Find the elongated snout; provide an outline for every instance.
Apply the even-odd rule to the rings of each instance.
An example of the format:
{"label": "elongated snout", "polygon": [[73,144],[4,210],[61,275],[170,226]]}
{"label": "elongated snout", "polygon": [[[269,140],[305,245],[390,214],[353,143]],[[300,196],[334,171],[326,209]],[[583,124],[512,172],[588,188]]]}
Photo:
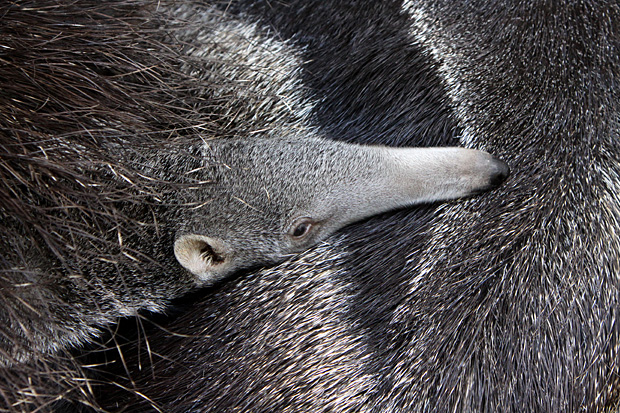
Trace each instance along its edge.
{"label": "elongated snout", "polygon": [[335,191],[341,199],[331,201],[338,204],[341,210],[346,213],[346,221],[351,222],[390,210],[422,203],[450,200],[474,195],[497,187],[503,183],[510,174],[508,164],[484,151],[461,148],[393,148],[368,146],[359,148],[362,154],[357,157],[363,163],[365,159],[369,163],[363,166],[368,172],[359,174],[358,178],[341,180],[351,185]]}
{"label": "elongated snout", "polygon": [[175,242],[173,250],[179,263],[205,284],[217,280],[238,269],[254,265],[276,262],[295,252],[303,251],[348,224],[383,212],[426,202],[449,200],[479,193],[496,187],[504,181],[510,172],[507,164],[485,152],[461,148],[391,148],[379,146],[364,146],[321,139],[306,138],[297,140],[277,139],[235,140],[214,142],[205,151],[211,164],[222,166],[214,169],[217,186],[205,188],[221,192],[209,194],[210,200],[196,210]]}
{"label": "elongated snout", "polygon": [[[500,159],[486,152],[474,150],[472,156],[474,158],[472,161],[472,185],[478,185],[478,179],[480,187],[478,188],[472,188],[471,194],[476,194],[497,188],[507,179],[510,174],[510,169],[507,163]],[[462,172],[466,174],[468,172],[464,171]],[[468,196],[466,194],[462,196]]]}
{"label": "elongated snout", "polygon": [[400,192],[405,196],[410,198],[405,204],[454,199],[479,193],[499,186],[509,176],[509,168],[507,164],[486,152],[462,148],[383,148],[383,154],[382,158],[385,163],[387,175],[383,178],[393,183],[389,186],[387,181],[385,188],[391,191]]}

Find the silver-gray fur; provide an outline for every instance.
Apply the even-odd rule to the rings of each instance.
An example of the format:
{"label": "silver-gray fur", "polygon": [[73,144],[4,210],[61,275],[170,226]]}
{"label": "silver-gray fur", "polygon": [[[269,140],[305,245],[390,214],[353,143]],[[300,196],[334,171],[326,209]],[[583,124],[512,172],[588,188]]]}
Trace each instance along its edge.
{"label": "silver-gray fur", "polygon": [[239,269],[279,262],[316,244],[346,225],[380,213],[425,202],[448,200],[471,195],[496,186],[508,176],[508,168],[504,163],[484,152],[461,148],[392,148],[333,142],[308,135],[266,139],[223,140],[205,143],[202,154],[208,174],[200,179],[214,181],[217,188],[210,187],[205,191],[192,194],[200,197],[189,202],[200,205],[178,213],[174,250],[176,258],[185,268],[198,277],[200,285],[208,285]]}
{"label": "silver-gray fur", "polygon": [[[398,146],[453,145],[457,142],[500,155],[511,163],[514,175],[503,189],[457,204],[427,206],[385,214],[345,228],[308,251],[272,268],[252,271],[176,303],[178,313],[149,326],[130,319],[103,346],[107,353],[87,352],[84,370],[71,389],[90,379],[83,393],[61,393],[67,402],[84,400],[112,411],[341,411],[345,412],[478,411],[601,411],[613,409],[618,400],[618,240],[619,124],[620,9],[610,2],[401,1],[239,0],[212,4],[202,13],[188,5],[184,15],[193,22],[210,21],[178,31],[190,50],[205,50],[199,56],[217,56],[212,60],[242,62],[237,69],[212,73],[228,105],[222,130],[243,135],[262,130],[313,129],[332,139]],[[248,68],[252,93],[242,82],[228,81],[230,74]],[[199,44],[214,23],[225,41]]]}
{"label": "silver-gray fur", "polygon": [[3,80],[1,143],[0,261],[0,393],[4,398],[3,409],[29,410],[56,401],[55,392],[70,394],[93,391],[74,358],[66,353],[81,345],[89,345],[121,316],[135,316],[140,310],[163,311],[172,300],[197,287],[211,285],[240,270],[279,263],[319,243],[344,226],[376,214],[421,203],[465,197],[496,187],[509,175],[507,165],[485,152],[462,148],[395,148],[330,141],[311,123],[312,100],[305,96],[298,74],[300,62],[291,46],[269,37],[255,25],[246,23],[215,8],[186,4],[114,1],[101,4],[90,2],[11,3],[2,7],[0,76]]}

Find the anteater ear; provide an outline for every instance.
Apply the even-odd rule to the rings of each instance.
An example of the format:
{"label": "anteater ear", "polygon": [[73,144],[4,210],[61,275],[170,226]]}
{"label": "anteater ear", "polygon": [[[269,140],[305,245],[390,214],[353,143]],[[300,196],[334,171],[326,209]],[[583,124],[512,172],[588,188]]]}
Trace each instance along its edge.
{"label": "anteater ear", "polygon": [[179,263],[185,268],[203,280],[208,280],[215,277],[229,266],[230,260],[230,254],[224,242],[218,239],[195,234],[187,234],[181,236],[175,241],[174,248],[175,255]]}

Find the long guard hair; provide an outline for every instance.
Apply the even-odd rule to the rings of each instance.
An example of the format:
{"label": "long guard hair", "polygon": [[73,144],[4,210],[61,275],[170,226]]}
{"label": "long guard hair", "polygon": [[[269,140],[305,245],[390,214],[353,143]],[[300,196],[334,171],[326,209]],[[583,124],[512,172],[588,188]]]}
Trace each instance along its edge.
{"label": "long guard hair", "polygon": [[[30,411],[35,406],[116,411],[467,411],[603,411],[617,404],[619,215],[619,145],[620,7],[608,2],[534,2],[515,4],[498,1],[238,1],[185,6],[188,13],[176,16],[190,29],[175,29],[183,44],[210,51],[214,82],[203,90],[220,90],[205,101],[191,93],[201,87],[174,69],[134,84],[136,89],[112,99],[138,99],[134,110],[120,112],[113,102],[96,118],[87,115],[97,104],[56,109],[57,115],[86,113],[82,122],[135,124],[135,113],[156,115],[162,124],[147,122],[153,133],[170,130],[172,124],[198,128],[209,113],[209,125],[222,125],[215,133],[244,134],[258,126],[280,129],[316,128],[331,139],[402,146],[462,145],[498,154],[511,164],[513,175],[501,190],[465,201],[390,213],[348,227],[314,248],[273,268],[250,271],[184,300],[170,318],[137,327],[132,318],[100,345],[66,359],[45,357],[21,372],[4,368],[0,393],[9,409]],[[150,76],[149,68],[166,66],[133,63],[185,56],[167,47],[166,37],[135,29],[130,35],[143,40],[159,39],[157,45],[129,41],[126,49],[112,43],[85,41],[83,47],[95,51],[98,61],[128,54],[117,62],[126,76]],[[108,31],[115,23],[141,27],[128,11],[106,21],[113,7],[141,5],[124,1],[105,4],[106,13],[85,12],[85,18],[100,17]],[[298,65],[296,88],[277,75],[289,64]],[[7,116],[30,133],[47,124]],[[239,59],[239,49],[261,59],[260,70]],[[248,70],[268,75],[247,83],[241,81]],[[89,21],[94,36],[111,37]],[[32,22],[28,30],[47,30],[44,24]],[[151,89],[150,107],[139,100]],[[102,73],[116,81],[117,68]],[[34,164],[47,166],[43,151]],[[49,133],[67,133],[61,124]],[[299,98],[300,84],[308,98]]]}

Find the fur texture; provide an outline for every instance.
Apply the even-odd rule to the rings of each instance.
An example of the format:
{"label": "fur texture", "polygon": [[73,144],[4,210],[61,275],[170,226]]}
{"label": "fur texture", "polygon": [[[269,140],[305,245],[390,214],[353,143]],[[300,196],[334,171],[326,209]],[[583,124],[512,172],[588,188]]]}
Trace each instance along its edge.
{"label": "fur texture", "polygon": [[[130,374],[136,389],[164,411],[232,411],[236,409],[260,411],[546,411],[601,410],[614,405],[617,385],[618,226],[618,142],[619,8],[613,3],[534,2],[514,7],[498,1],[454,2],[291,2],[284,4],[255,2],[232,2],[226,10],[271,28],[277,38],[290,39],[305,51],[302,77],[320,101],[315,110],[318,125],[331,136],[410,145],[412,136],[429,137],[419,144],[435,144],[438,134],[411,134],[411,130],[445,131],[443,143],[459,135],[464,143],[505,156],[516,171],[504,190],[462,203],[385,216],[359,224],[297,260],[249,276],[211,292],[184,315],[147,334],[154,359],[144,374]],[[135,354],[135,347],[129,346],[122,354]]]}
{"label": "fur texture", "polygon": [[[460,203],[390,213],[350,226],[313,249],[274,268],[253,271],[184,300],[176,315],[155,324],[127,321],[98,348],[64,359],[44,357],[21,374],[6,368],[1,388],[9,409],[31,410],[32,406],[56,401],[56,409],[85,406],[112,411],[537,411],[602,410],[616,403],[618,330],[616,312],[618,301],[618,156],[620,8],[605,2],[536,2],[515,6],[496,1],[342,1],[294,1],[286,2],[240,1],[157,10],[164,22],[170,9],[189,24],[168,28],[185,48],[163,56],[213,57],[215,69],[197,78],[211,81],[204,87],[184,70],[153,74],[148,64],[124,67],[122,73],[137,77],[128,93],[113,94],[101,113],[94,101],[83,104],[85,129],[122,124],[122,135],[141,136],[142,126],[155,134],[168,132],[176,124],[198,129],[209,124],[209,133],[233,136],[262,130],[316,130],[333,139],[404,146],[457,145],[459,137],[465,145],[499,154],[513,165],[513,176],[502,190]],[[170,42],[149,45],[120,37],[118,44],[97,44],[98,57],[121,56],[116,63],[147,62]],[[14,130],[59,127],[45,133],[71,137],[71,130],[52,119],[22,124]],[[126,24],[148,30],[151,20],[132,16],[130,2],[120,2],[128,11],[107,24]],[[133,190],[147,198],[170,188],[129,176]],[[130,106],[137,93],[146,93],[158,124],[133,118],[152,111]],[[72,176],[59,181],[67,193],[78,180]],[[227,41],[205,42],[210,28]],[[95,153],[84,162],[106,165]],[[43,148],[35,166],[47,165]],[[197,91],[218,91],[204,100]],[[27,122],[23,116],[13,115],[9,120]],[[66,109],[53,110],[61,121]],[[80,111],[71,107],[71,123]],[[82,39],[59,36],[56,41]],[[90,11],[85,16],[108,16]]]}
{"label": "fur texture", "polygon": [[[275,93],[275,108],[264,107],[267,133],[253,130],[258,122],[249,124],[261,96],[276,88],[294,88],[298,64],[284,70],[294,56],[277,61],[277,56],[287,54],[285,44],[271,48],[273,63],[263,56],[268,45],[244,47],[240,38],[260,35],[252,25],[233,24],[217,9],[185,5],[147,4],[136,13],[136,21],[114,9],[114,2],[100,8],[81,8],[75,17],[72,3],[33,9],[17,3],[7,7],[6,23],[18,27],[9,37],[4,68],[8,78],[16,71],[19,79],[6,96],[7,119],[2,160],[4,193],[2,233],[6,300],[3,318],[6,330],[0,337],[0,362],[25,361],[35,351],[50,352],[86,341],[101,326],[142,309],[156,311],[191,287],[211,284],[238,270],[278,262],[313,245],[347,224],[381,212],[419,203],[467,196],[494,187],[507,176],[507,166],[486,153],[462,148],[422,148],[399,149],[334,142],[303,125],[304,103],[295,103],[298,91],[284,98]],[[222,113],[239,104],[248,127],[234,135],[201,132],[196,125],[170,125],[166,132],[162,126],[180,116],[189,104],[201,115],[211,104]],[[189,89],[174,96],[180,108],[167,110],[169,103],[136,94],[150,87],[144,80],[166,82],[158,93],[181,87]],[[52,21],[37,27],[57,34],[21,32],[27,16],[39,13]],[[282,120],[285,102],[300,128],[269,128],[270,115]],[[125,46],[138,48],[129,67],[121,65]],[[226,116],[204,116],[205,126],[216,130]],[[71,100],[76,92],[92,105],[91,110]],[[23,56],[21,36],[36,43]],[[236,103],[234,92],[257,102]],[[39,117],[43,121],[29,134],[28,124]],[[197,278],[193,280],[174,261],[174,257]],[[85,29],[88,18],[95,19],[96,30]],[[105,100],[103,95],[122,93],[124,98]],[[47,81],[60,83],[59,90],[49,91]],[[143,69],[149,74],[145,80],[134,75]],[[141,47],[152,49],[148,62]],[[74,55],[86,55],[85,61],[73,61]],[[217,48],[225,49],[226,58],[218,56]],[[27,94],[23,99],[16,95],[20,88]],[[57,117],[65,117],[65,123],[53,121]],[[146,118],[136,123],[130,117]],[[153,68],[142,66],[153,61]]]}

